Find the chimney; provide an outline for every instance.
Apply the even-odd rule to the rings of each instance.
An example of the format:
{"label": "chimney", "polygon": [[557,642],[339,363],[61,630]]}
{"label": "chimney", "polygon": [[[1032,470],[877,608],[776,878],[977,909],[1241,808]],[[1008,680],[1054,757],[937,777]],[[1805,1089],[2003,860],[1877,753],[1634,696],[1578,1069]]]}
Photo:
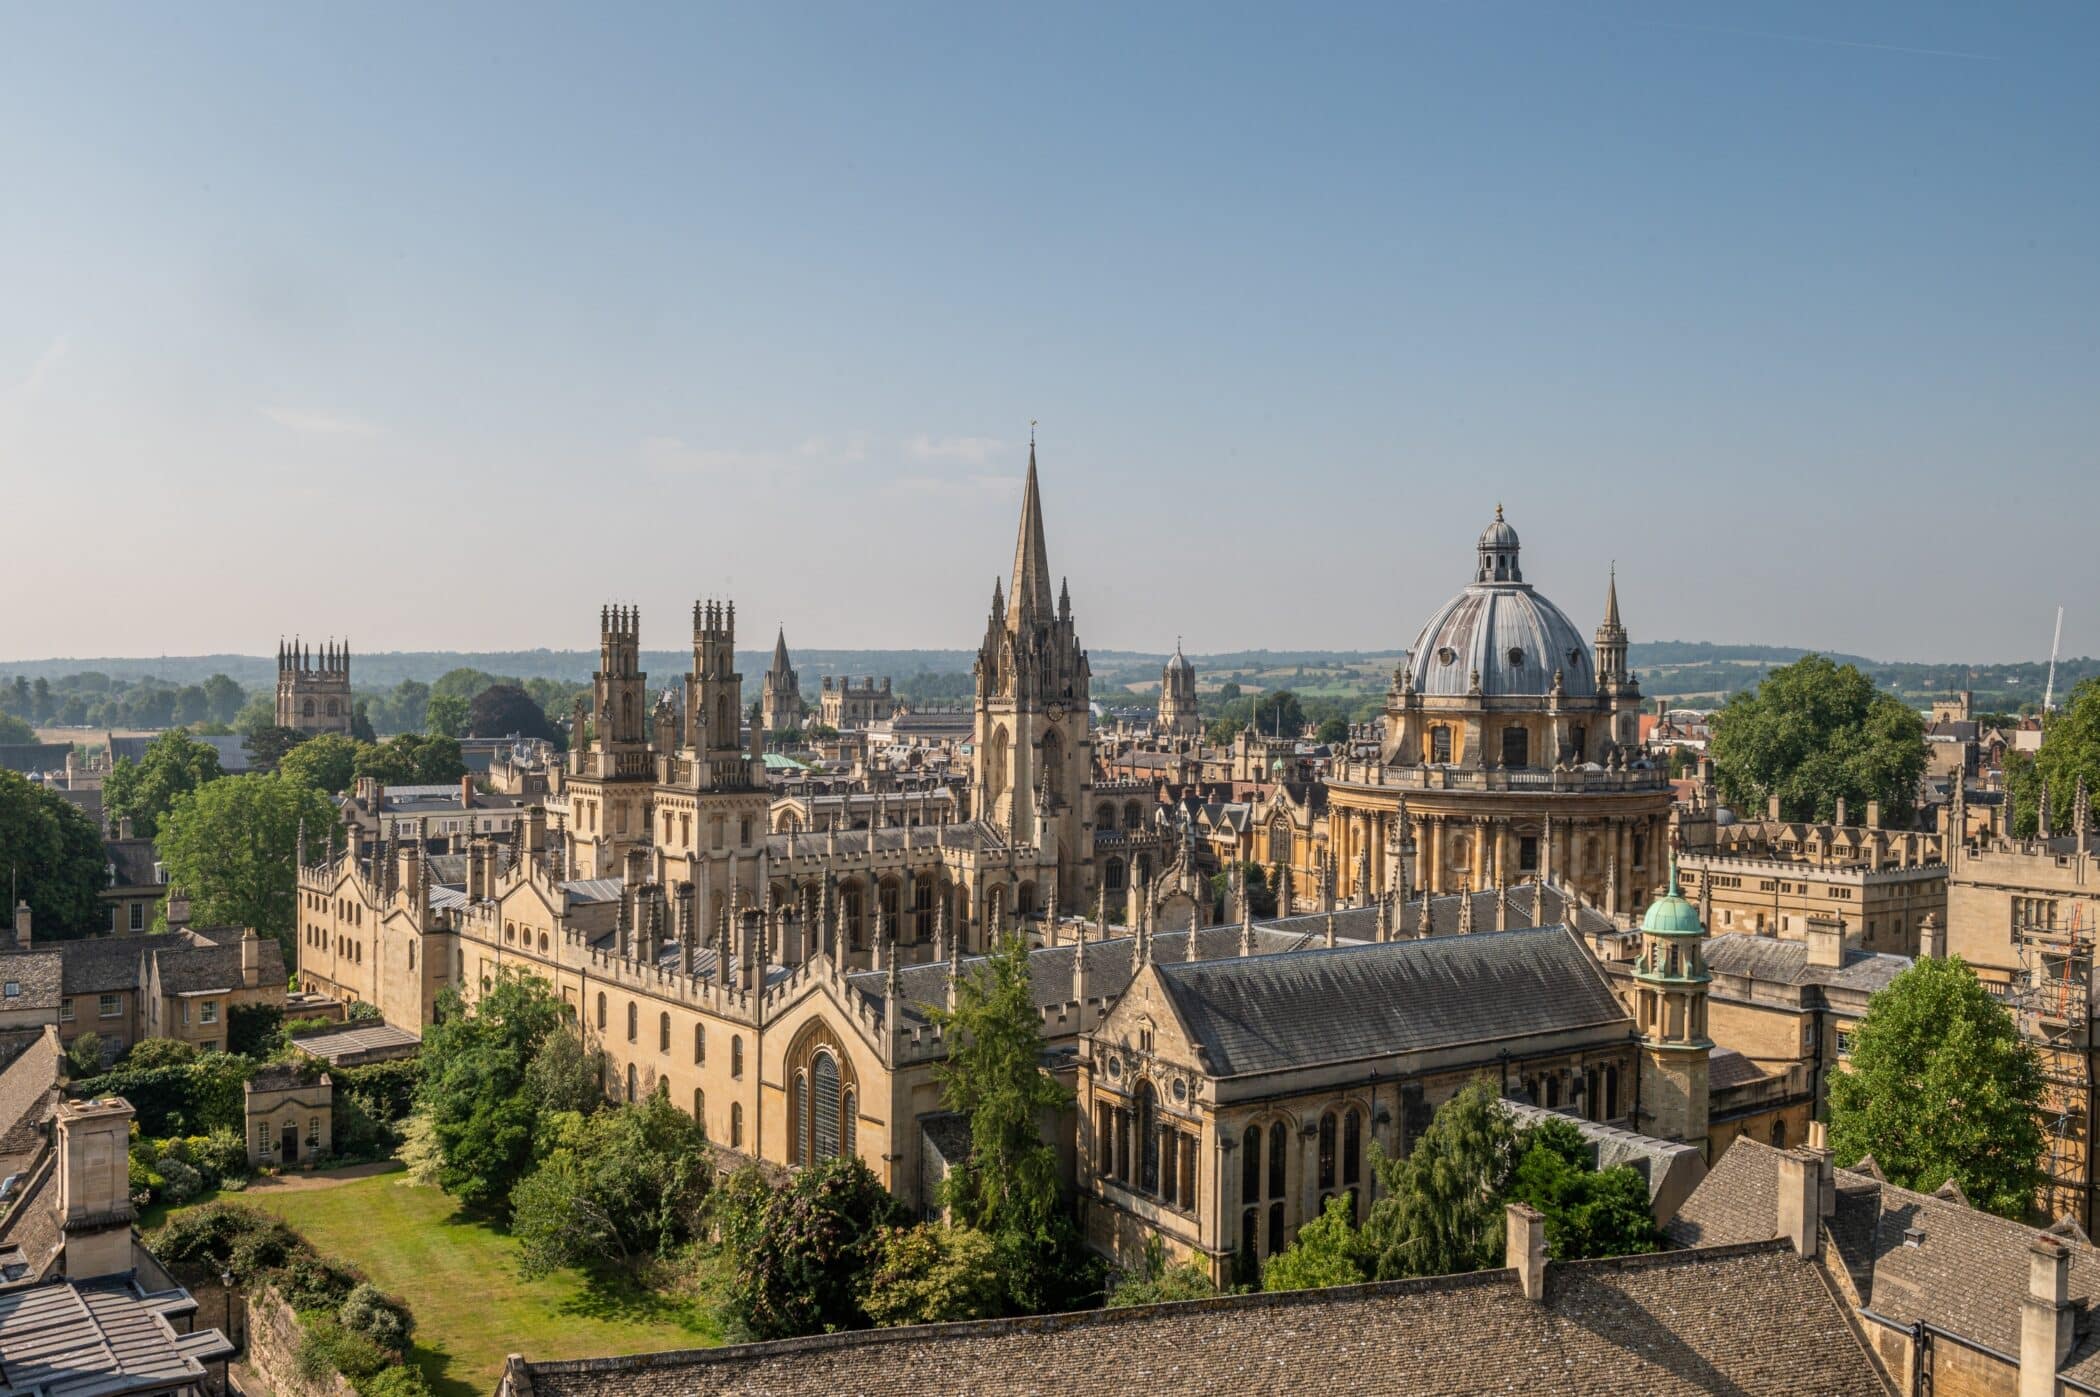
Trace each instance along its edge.
{"label": "chimney", "polygon": [[14,910],[14,945],[16,950],[29,950],[32,944],[32,910],[25,900],[18,900]]}
{"label": "chimney", "polygon": [[534,804],[525,811],[524,842],[524,852],[529,859],[544,854],[546,847],[547,817],[544,805]]}
{"label": "chimney", "polygon": [[188,926],[190,919],[190,899],[183,889],[171,886],[166,894],[164,911],[167,928],[171,932],[180,931]]}
{"label": "chimney", "polygon": [[128,841],[134,838],[134,828],[132,818],[128,816],[121,816],[118,822],[118,835],[119,839]]}
{"label": "chimney", "polygon": [[261,939],[253,927],[244,929],[240,945],[241,969],[244,986],[251,989],[258,988],[261,978]]}
{"label": "chimney", "polygon": [[1945,932],[1936,913],[1927,912],[1919,924],[1919,958],[1924,959],[1940,959],[1946,956]]}
{"label": "chimney", "polygon": [[1798,1256],[1815,1257],[1819,1252],[1820,1214],[1820,1188],[1817,1156],[1807,1151],[1790,1151],[1782,1154],[1778,1162],[1776,1223],[1779,1237],[1788,1242]]}
{"label": "chimney", "polygon": [[58,1187],[56,1207],[63,1238],[63,1270],[69,1279],[77,1282],[132,1272],[132,1207],[129,1194],[128,1145],[134,1109],[120,1097],[60,1102],[56,1116]]}
{"label": "chimney", "polygon": [[1847,823],[1847,802],[1843,796],[1838,796],[1835,803],[1835,816],[1832,824],[1837,827],[1844,827]]}
{"label": "chimney", "polygon": [[2018,1390],[2020,1397],[2056,1397],[2058,1370],[2073,1345],[2075,1314],[2067,1294],[2071,1255],[2063,1242],[2050,1235],[2038,1235],[2030,1242],[2029,1291],[2022,1303]]}
{"label": "chimney", "polygon": [[463,774],[460,779],[460,806],[463,811],[472,810],[475,791],[473,778],[471,774]]}
{"label": "chimney", "polygon": [[1768,796],[1767,820],[1776,823],[1781,820],[1781,804],[1779,795],[1775,793]]}
{"label": "chimney", "polygon": [[1881,802],[1877,799],[1870,799],[1867,804],[1866,811],[1866,822],[1867,828],[1877,830],[1882,827],[1882,821]]}
{"label": "chimney", "polygon": [[1544,1300],[1547,1267],[1547,1243],[1544,1215],[1528,1204],[1517,1202],[1506,1206],[1506,1242],[1505,1265],[1515,1269],[1525,1298],[1536,1303]]}
{"label": "chimney", "polygon": [[1841,919],[1822,915],[1811,915],[1805,918],[1805,940],[1807,948],[1807,962],[1811,967],[1841,968],[1844,958],[1844,927]]}

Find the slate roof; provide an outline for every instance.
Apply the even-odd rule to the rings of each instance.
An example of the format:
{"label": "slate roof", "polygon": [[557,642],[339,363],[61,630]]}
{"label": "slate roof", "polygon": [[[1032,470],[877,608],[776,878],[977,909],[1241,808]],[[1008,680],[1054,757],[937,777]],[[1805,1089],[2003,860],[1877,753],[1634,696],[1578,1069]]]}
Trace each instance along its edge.
{"label": "slate roof", "polygon": [[217,1330],[178,1334],[167,1313],[193,1311],[195,1302],[183,1291],[147,1295],[128,1284],[58,1283],[0,1291],[0,1397],[110,1397],[167,1391],[201,1383],[206,1376],[204,1361],[231,1355],[233,1348]]}
{"label": "slate roof", "polygon": [[159,857],[154,842],[151,838],[105,839],[104,844],[105,856],[112,870],[112,886],[122,887],[158,886],[155,869]]}
{"label": "slate roof", "polygon": [[27,743],[23,744],[0,744],[0,769],[30,775],[55,770],[63,770],[72,749],[70,744]]}
{"label": "slate roof", "polygon": [[[157,948],[152,952],[159,968],[161,989],[164,994],[194,993],[222,989],[238,989],[245,985],[241,963],[240,941],[237,937],[224,943],[190,947]],[[260,985],[282,985],[286,979],[281,945],[275,937],[260,938]]]}
{"label": "slate roof", "polygon": [[60,943],[56,948],[63,959],[63,992],[67,995],[97,994],[138,989],[140,982],[140,961],[145,951],[151,946],[178,944],[162,938],[104,936]]}
{"label": "slate roof", "polygon": [[20,1012],[34,1010],[56,1010],[62,997],[63,963],[60,952],[50,949],[34,949],[27,951],[10,950],[0,953],[0,986],[15,985],[15,995],[0,997],[0,1012]]}
{"label": "slate roof", "polygon": [[[843,830],[836,832],[836,849],[841,853],[900,851],[910,848],[994,849],[1006,847],[1010,841],[1004,833],[987,821],[979,819],[945,824],[888,827],[878,830]],[[831,847],[831,832],[767,835],[767,852],[772,859],[819,855]]]}
{"label": "slate roof", "polygon": [[[1838,1169],[1836,1211],[1826,1224],[1865,1307],[1902,1326],[1921,1319],[1962,1338],[2011,1355],[2019,1353],[2021,1307],[2029,1285],[2029,1246],[2043,1230],[1974,1209],[1958,1201],[1899,1188],[1861,1171]],[[1680,1245],[1707,1246],[1771,1236],[1776,1230],[1777,1168],[1782,1152],[1745,1137],[1736,1139],[1664,1231]],[[2100,1324],[2095,1324],[2094,1307],[2100,1300],[2100,1251],[2080,1237],[2050,1232],[2072,1250],[2069,1291],[2077,1310],[2074,1347],[2060,1372],[2088,1384],[2100,1383]]]}
{"label": "slate roof", "polygon": [[1205,1048],[1213,1075],[1227,1077],[1360,1060],[1587,1028],[1631,1027],[1631,1020],[1586,947],[1564,928],[1551,927],[1304,951],[1295,955],[1181,963],[1160,959],[1160,980],[1195,1041]]}
{"label": "slate roof", "polygon": [[[32,1157],[38,1152],[45,1135],[45,1125],[55,1112],[61,1054],[57,1034],[47,1028],[0,1030],[0,1130],[0,1161],[18,1161],[18,1157]],[[0,1174],[15,1172],[12,1162]]]}
{"label": "slate roof", "polygon": [[1706,945],[1706,963],[1711,974],[1741,977],[1768,983],[1836,987],[1870,995],[1882,988],[1914,963],[1909,957],[1848,949],[1841,967],[1810,966],[1805,942],[1743,933],[1728,933],[1710,937]]}
{"label": "slate roof", "polygon": [[1716,1047],[1710,1052],[1708,1074],[1710,1091],[1718,1091],[1748,1084],[1763,1079],[1767,1074],[1761,1066],[1737,1050]]}
{"label": "slate roof", "polygon": [[1202,1394],[1328,1390],[1356,1394],[1451,1394],[1495,1391],[1570,1394],[1813,1394],[1836,1397],[1889,1392],[1820,1268],[1774,1244],[1550,1266],[1542,1301],[1527,1301],[1511,1271],[991,1321],[896,1328],[685,1352],[508,1365],[500,1393],[519,1397],[692,1397],[703,1394],[829,1397],[867,1391],[1096,1394],[1106,1382],[1135,1393]]}
{"label": "slate roof", "polygon": [[303,1052],[334,1065],[355,1064],[387,1060],[414,1055],[420,1047],[420,1038],[407,1030],[387,1024],[367,1022],[298,1035],[292,1039],[293,1045]]}

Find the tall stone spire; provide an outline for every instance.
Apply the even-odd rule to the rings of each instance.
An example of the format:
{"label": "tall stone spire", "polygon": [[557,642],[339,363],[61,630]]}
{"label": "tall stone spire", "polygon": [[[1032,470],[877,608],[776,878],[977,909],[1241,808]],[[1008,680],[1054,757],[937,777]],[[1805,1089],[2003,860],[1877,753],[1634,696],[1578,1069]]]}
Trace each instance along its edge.
{"label": "tall stone spire", "polygon": [[1048,623],[1054,616],[1048,582],[1049,573],[1039,494],[1035,448],[1031,439],[1029,464],[1026,479],[1007,614],[1009,628],[1019,633],[1025,624]]}

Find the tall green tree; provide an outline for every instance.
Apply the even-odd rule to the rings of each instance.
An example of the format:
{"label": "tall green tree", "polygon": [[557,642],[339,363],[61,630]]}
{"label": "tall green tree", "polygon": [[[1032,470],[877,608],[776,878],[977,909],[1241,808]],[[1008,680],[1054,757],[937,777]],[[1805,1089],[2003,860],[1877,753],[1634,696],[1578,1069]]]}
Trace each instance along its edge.
{"label": "tall green tree", "polygon": [[434,693],[426,707],[425,730],[430,736],[455,739],[466,734],[471,712],[469,699],[452,694]]}
{"label": "tall green tree", "polygon": [[1839,666],[1824,656],[1812,654],[1769,672],[1755,691],[1734,693],[1712,722],[1711,752],[1724,799],[1745,816],[1762,817],[1770,795],[1779,796],[1782,818],[1793,821],[1831,820],[1840,797],[1861,815],[1868,800],[1879,800],[1885,821],[1906,824],[1915,814],[1917,786],[1927,760],[1923,722],[1917,711],[1875,688],[1872,680],[1852,664]]}
{"label": "tall green tree", "polygon": [[213,723],[232,725],[246,701],[245,691],[239,683],[223,673],[214,673],[205,680],[202,687],[205,700],[206,718]]}
{"label": "tall green tree", "polygon": [[104,782],[104,808],[114,818],[129,818],[135,835],[149,839],[157,834],[160,821],[178,797],[222,776],[217,750],[180,730],[170,730],[155,738],[141,760],[119,759]]}
{"label": "tall green tree", "polygon": [[1358,1284],[1366,1280],[1368,1267],[1376,1263],[1363,1237],[1354,1225],[1349,1198],[1345,1194],[1330,1197],[1320,1217],[1303,1225],[1289,1248],[1267,1259],[1262,1272],[1262,1288],[1266,1291],[1299,1290]]}
{"label": "tall green tree", "polygon": [[543,1107],[529,1086],[529,1067],[548,1036],[572,1031],[568,1012],[544,981],[506,970],[499,974],[471,1008],[451,987],[440,996],[434,1022],[426,1029],[419,1057],[424,1068],[417,1101],[429,1120],[439,1156],[438,1181],[470,1214],[508,1219],[514,1190],[532,1169]]}
{"label": "tall green tree", "polygon": [[871,1322],[879,1326],[953,1322],[998,1317],[1005,1303],[1006,1285],[994,1240],[976,1229],[923,1222],[917,1226],[884,1229],[864,1281],[862,1302]]}
{"label": "tall green tree", "polygon": [[[521,1269],[527,1276],[607,1262],[630,1268],[647,1259],[665,1257],[694,1237],[712,1176],[711,1155],[699,1123],[659,1094],[587,1115],[565,1112],[541,1121],[543,1159],[512,1193],[511,1228],[522,1244]],[[546,1042],[572,1037],[566,1033],[551,1033]]]}
{"label": "tall green tree", "polygon": [[0,745],[11,744],[29,744],[37,742],[36,732],[26,721],[10,714],[0,713]]}
{"label": "tall green tree", "polygon": [[1522,1133],[1520,1155],[1505,1199],[1527,1202],[1544,1216],[1550,1256],[1556,1261],[1616,1256],[1657,1251],[1662,1241],[1652,1215],[1647,1184],[1636,1170],[1626,1166],[1597,1170],[1592,1147],[1574,1122],[1553,1118]]}
{"label": "tall green tree", "polygon": [[1029,1310],[1052,1308],[1077,1239],[1063,1200],[1056,1151],[1045,1137],[1043,1123],[1071,1102],[1070,1092],[1040,1068],[1040,1019],[1033,1002],[1027,945],[1018,937],[1009,937],[957,985],[954,1008],[931,1011],[950,1048],[937,1072],[944,1106],[970,1120],[971,1154],[945,1184],[945,1200],[959,1222],[987,1231],[1000,1245],[1017,1307]]}
{"label": "tall green tree", "polygon": [[470,703],[466,735],[487,738],[500,738],[516,734],[558,743],[560,735],[538,703],[521,687],[506,683],[490,686],[474,696]]}
{"label": "tall green tree", "polygon": [[880,1256],[885,1232],[908,1222],[905,1211],[858,1156],[836,1156],[799,1169],[784,1186],[776,1188],[752,1165],[736,1171],[716,1192],[712,1210],[733,1275],[724,1306],[732,1319],[756,1339],[771,1339],[865,1327],[871,1322],[864,1305],[868,1276]]}
{"label": "tall green tree", "polygon": [[2043,1073],[2034,1049],[2021,1038],[2010,1012],[1987,991],[1960,956],[1920,960],[1874,996],[1853,1035],[1849,1069],[1835,1074],[1830,1083],[1830,1142],[1838,1163],[1849,1166],[1870,1153],[1887,1178],[1898,1185],[1929,1193],[1952,1177],[1973,1204],[2008,1217],[2022,1217],[2033,1205],[2041,1175]]}
{"label": "tall green tree", "polygon": [[179,796],[162,820],[156,844],[171,885],[179,886],[191,896],[191,919],[195,924],[244,926],[280,938],[290,956],[296,915],[296,854],[302,825],[310,847],[318,849],[328,840],[339,816],[328,798],[310,787],[272,775],[251,774],[221,778]]}
{"label": "tall green tree", "polygon": [[[0,878],[7,878],[17,897],[30,905],[35,939],[83,936],[108,927],[108,916],[97,896],[107,881],[107,864],[99,832],[93,821],[60,795],[13,772],[0,770]],[[13,903],[6,904],[5,925],[12,926]]]}
{"label": "tall green tree", "polygon": [[466,772],[459,741],[445,737],[429,737],[413,733],[401,733],[383,743],[362,745],[358,748],[354,766],[356,775],[374,777],[388,785],[425,784],[453,784]]}
{"label": "tall green tree", "polygon": [[2008,754],[2004,781],[2014,800],[2015,833],[2030,837],[2037,832],[2042,792],[2047,789],[2053,831],[2063,833],[2070,829],[2077,785],[2083,778],[2091,799],[2100,800],[2100,677],[2081,681],[2072,691],[2061,710],[2044,718],[2042,744],[2037,752]]}
{"label": "tall green tree", "polygon": [[1385,1195],[1374,1204],[1364,1226],[1364,1241],[1373,1259],[1372,1273],[1378,1280],[1472,1271],[1498,1265],[1503,1255],[1506,1228],[1503,1199],[1518,1157],[1518,1131],[1493,1082],[1485,1077],[1474,1080],[1439,1108],[1407,1158],[1380,1160],[1378,1168]]}
{"label": "tall green tree", "polygon": [[354,780],[358,745],[352,738],[337,734],[325,734],[315,736],[286,753],[277,765],[279,777],[326,794],[338,794],[347,790]]}

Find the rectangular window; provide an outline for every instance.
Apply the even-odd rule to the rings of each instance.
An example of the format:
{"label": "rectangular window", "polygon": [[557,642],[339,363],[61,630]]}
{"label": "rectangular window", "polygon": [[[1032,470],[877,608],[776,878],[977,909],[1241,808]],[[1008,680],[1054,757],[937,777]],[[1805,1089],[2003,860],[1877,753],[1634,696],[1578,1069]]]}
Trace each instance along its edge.
{"label": "rectangular window", "polygon": [[144,904],[140,902],[134,902],[130,904],[129,923],[131,932],[141,932],[144,927]]}
{"label": "rectangular window", "polygon": [[218,1020],[218,1006],[216,1001],[205,1001],[201,1004],[200,1013],[200,1024],[215,1024]]}
{"label": "rectangular window", "polygon": [[110,1018],[122,1016],[122,1003],[121,996],[117,994],[104,994],[99,996],[98,1007],[98,1015],[102,1018]]}
{"label": "rectangular window", "polygon": [[62,1022],[72,1022],[75,1017],[75,1007],[73,998],[66,998],[61,1001],[60,1012],[60,1018]]}
{"label": "rectangular window", "polygon": [[1850,1031],[1840,1029],[1836,1035],[1837,1054],[1842,1058],[1849,1057],[1852,1045],[1852,1035]]}
{"label": "rectangular window", "polygon": [[1535,872],[1538,867],[1539,842],[1537,836],[1527,835],[1519,837],[1519,870],[1523,872]]}
{"label": "rectangular window", "polygon": [[108,930],[113,934],[119,930],[118,920],[118,907],[116,903],[112,902],[109,907],[109,921]]}

